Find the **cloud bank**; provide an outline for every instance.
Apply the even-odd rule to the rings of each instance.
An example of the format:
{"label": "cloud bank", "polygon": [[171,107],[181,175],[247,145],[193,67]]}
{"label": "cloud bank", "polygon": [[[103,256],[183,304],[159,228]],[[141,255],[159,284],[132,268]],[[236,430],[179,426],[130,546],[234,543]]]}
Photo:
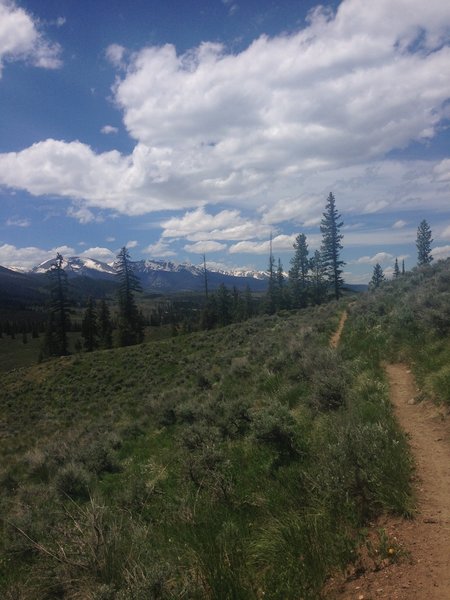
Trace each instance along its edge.
{"label": "cloud bank", "polygon": [[[319,8],[312,12],[306,27],[290,35],[261,36],[242,52],[233,54],[220,44],[206,42],[181,55],[172,44],[145,48],[133,54],[117,44],[109,45],[105,55],[118,70],[113,92],[116,105],[122,112],[124,125],[137,144],[128,157],[116,151],[98,153],[80,141],[45,140],[24,149],[0,155],[0,184],[36,195],[54,195],[76,201],[73,211],[88,223],[91,213],[79,210],[102,209],[134,216],[162,210],[186,210],[185,220],[208,205],[228,206],[230,210],[220,211],[211,221],[185,235],[190,243],[252,240],[277,223],[317,224],[328,192],[334,190],[341,212],[360,213],[395,212],[427,206],[431,210],[447,209],[450,180],[450,157],[440,161],[404,161],[385,158],[392,150],[404,148],[412,141],[425,142],[437,134],[444,120],[449,117],[450,79],[450,3],[439,0],[379,0],[368,10],[365,0],[343,0],[335,13]],[[22,42],[0,44],[0,57],[34,56],[33,62],[57,66],[57,48],[46,43],[26,12],[0,0],[0,6],[12,31],[23,31]],[[177,223],[164,223],[163,239],[174,237]],[[258,217],[251,219],[235,214],[236,206],[257,212]]]}

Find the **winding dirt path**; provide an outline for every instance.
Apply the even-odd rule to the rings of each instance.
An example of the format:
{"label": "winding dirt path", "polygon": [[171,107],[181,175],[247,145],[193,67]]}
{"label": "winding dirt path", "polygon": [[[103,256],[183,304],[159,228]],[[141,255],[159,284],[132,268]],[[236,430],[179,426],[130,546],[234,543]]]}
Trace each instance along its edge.
{"label": "winding dirt path", "polygon": [[330,346],[331,348],[335,348],[339,345],[340,339],[345,323],[347,319],[348,315],[347,311],[344,311],[341,316],[340,319],[337,330],[335,332],[332,336],[330,340]]}
{"label": "winding dirt path", "polygon": [[359,577],[345,583],[338,594],[329,596],[341,600],[367,600],[378,599],[401,600],[450,600],[450,422],[437,407],[427,402],[416,403],[414,399],[417,394],[417,389],[412,375],[407,366],[402,364],[394,364],[386,367],[392,401],[397,419],[409,438],[417,469],[415,478],[416,514],[412,520],[389,518],[379,525],[406,550],[408,556],[396,563],[388,564],[377,570],[368,570]]}

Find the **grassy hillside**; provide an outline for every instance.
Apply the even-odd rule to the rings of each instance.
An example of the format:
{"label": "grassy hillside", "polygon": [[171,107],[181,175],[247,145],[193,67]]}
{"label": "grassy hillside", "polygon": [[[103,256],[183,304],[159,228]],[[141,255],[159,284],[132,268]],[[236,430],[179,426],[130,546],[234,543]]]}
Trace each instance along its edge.
{"label": "grassy hillside", "polygon": [[158,598],[317,599],[328,573],[351,562],[360,541],[360,527],[383,510],[406,514],[411,508],[409,485],[411,466],[406,444],[393,419],[376,351],[359,348],[363,310],[356,304],[343,348],[330,350],[327,343],[344,307],[335,305],[259,318],[210,332],[195,333],[133,347],[63,358],[2,375],[1,393],[1,510],[4,520],[0,566],[1,597],[26,600],[43,598],[140,599]]}
{"label": "grassy hillside", "polygon": [[379,289],[360,298],[358,302],[350,306],[351,317],[350,326],[346,329],[345,344],[352,349],[352,356],[370,357],[372,361],[395,360],[403,360],[411,365],[423,395],[440,403],[450,404],[450,258],[430,266],[416,269],[393,281],[384,283]]}

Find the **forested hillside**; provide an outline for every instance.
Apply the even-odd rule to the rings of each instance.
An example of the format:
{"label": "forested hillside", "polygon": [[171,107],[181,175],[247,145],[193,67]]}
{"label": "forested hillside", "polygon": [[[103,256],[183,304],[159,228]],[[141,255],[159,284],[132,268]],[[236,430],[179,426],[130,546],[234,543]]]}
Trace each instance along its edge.
{"label": "forested hillside", "polygon": [[[0,579],[1,597],[13,599],[64,598],[121,599],[181,598],[317,600],[329,575],[352,563],[364,538],[361,528],[384,512],[410,516],[413,506],[410,487],[412,464],[405,437],[393,418],[381,361],[401,357],[412,362],[425,392],[448,402],[450,302],[450,261],[402,276],[359,299],[264,316],[215,330],[186,334],[162,341],[65,357],[3,375],[1,393],[1,510],[4,519]],[[349,312],[339,347],[329,348],[329,341],[344,310]],[[394,561],[388,542],[381,538],[375,551]]]}

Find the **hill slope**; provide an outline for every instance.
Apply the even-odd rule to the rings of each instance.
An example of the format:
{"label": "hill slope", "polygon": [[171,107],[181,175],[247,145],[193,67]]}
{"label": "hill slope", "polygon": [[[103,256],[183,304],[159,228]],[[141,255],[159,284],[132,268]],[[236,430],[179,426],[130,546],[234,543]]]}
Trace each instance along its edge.
{"label": "hill slope", "polygon": [[[411,514],[410,486],[412,465],[404,435],[398,429],[390,409],[381,360],[410,358],[424,393],[448,402],[450,261],[413,272],[352,303],[338,349],[329,348],[331,333],[336,330],[342,308],[334,305],[253,320],[214,331],[186,335],[152,344],[64,358],[5,375],[2,381],[0,447],[3,468],[1,508],[6,519],[0,589],[13,597],[44,597],[57,588],[65,596],[125,598],[231,598],[317,599],[328,574],[354,560],[359,528],[382,513]],[[382,537],[377,552],[385,552],[387,562],[396,558],[386,551],[396,541]]]}
{"label": "hill slope", "polygon": [[[329,348],[329,339],[339,320],[338,307],[326,306],[281,316],[260,318],[214,331],[192,334],[151,344],[60,359],[3,377],[0,456],[3,464],[1,508],[6,519],[0,590],[15,597],[43,597],[57,587],[64,596],[127,598],[221,598],[299,598],[316,599],[328,571],[351,560],[357,541],[355,529],[381,510],[408,511],[409,461],[405,444],[385,401],[386,389],[379,385],[372,367],[342,360],[338,351]],[[378,448],[378,461],[373,461],[373,448]]]}
{"label": "hill slope", "polygon": [[[346,600],[359,596],[415,600],[447,598],[450,594],[449,557],[447,550],[450,540],[448,529],[450,514],[450,474],[447,469],[450,461],[449,378],[450,341],[448,335],[450,328],[450,260],[439,262],[432,267],[417,269],[395,281],[387,283],[351,307],[352,314],[344,335],[345,352],[362,357],[371,354],[375,362],[407,360],[409,364],[387,364],[386,368],[390,390],[390,397],[400,424],[408,436],[416,467],[414,479],[414,519],[403,520],[399,518],[385,517],[369,529],[369,540],[360,560],[347,579],[337,578],[327,588],[327,597]],[[373,553],[374,541],[378,536],[381,552]],[[416,375],[414,379],[411,366]]]}

